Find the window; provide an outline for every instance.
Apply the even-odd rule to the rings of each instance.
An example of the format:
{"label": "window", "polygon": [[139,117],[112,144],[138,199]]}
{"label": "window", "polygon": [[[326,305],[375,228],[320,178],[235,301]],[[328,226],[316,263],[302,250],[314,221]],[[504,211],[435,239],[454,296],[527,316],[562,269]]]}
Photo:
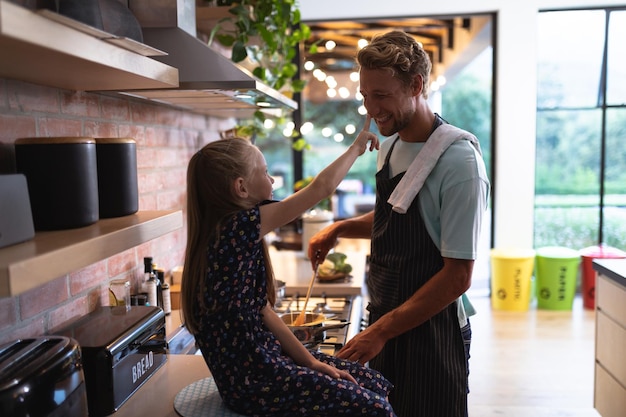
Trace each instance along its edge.
{"label": "window", "polygon": [[626,163],[626,152],[623,143],[626,133],[626,61],[621,50],[626,33],[626,10],[612,9],[543,12],[539,14],[538,29],[537,150],[536,157],[535,238],[534,247],[561,246],[578,249],[602,243],[619,248],[626,248],[626,174],[623,168]]}
{"label": "window", "polygon": [[[451,123],[472,132],[479,138],[488,173],[492,164],[491,158],[493,94],[492,85],[493,52],[491,37],[491,16],[479,16],[488,21],[475,40],[479,43],[466,48],[446,74],[447,83],[437,91],[432,91],[429,99],[431,108]],[[303,123],[302,136],[312,147],[304,151],[302,157],[302,177],[314,176],[338,156],[355,138],[361,129],[365,118],[361,100],[354,98],[354,93],[358,87],[358,81],[346,74],[342,77],[336,74],[339,81],[345,83],[351,92],[350,97],[343,99],[319,99],[319,95],[306,96],[301,105]],[[375,193],[376,153],[368,152],[357,160],[336,194],[334,211],[337,218],[349,217],[370,211],[374,207]],[[275,190],[275,198],[284,198],[293,189],[294,165],[288,138],[264,139],[256,141],[267,159],[270,175],[283,177],[282,187]],[[489,251],[491,247],[491,211],[485,216],[478,258],[475,263],[471,292],[487,293],[489,286]],[[376,133],[376,125],[372,123],[371,130]]]}

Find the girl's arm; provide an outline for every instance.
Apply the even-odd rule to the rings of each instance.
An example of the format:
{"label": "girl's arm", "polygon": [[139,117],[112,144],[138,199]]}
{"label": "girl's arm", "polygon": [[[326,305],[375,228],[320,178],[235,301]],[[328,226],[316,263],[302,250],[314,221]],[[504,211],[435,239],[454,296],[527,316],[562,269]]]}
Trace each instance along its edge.
{"label": "girl's arm", "polygon": [[264,323],[269,329],[280,341],[283,351],[294,360],[297,364],[326,374],[335,379],[345,379],[350,381],[356,383],[355,379],[346,371],[338,369],[332,366],[317,360],[304,346],[276,313],[268,304],[261,312]]}
{"label": "girl's arm", "polygon": [[261,206],[261,237],[275,229],[288,223],[319,202],[333,193],[346,175],[357,158],[365,152],[370,141],[370,150],[379,149],[379,140],[377,136],[369,131],[371,117],[368,113],[364,127],[355,140],[346,151],[318,174],[308,186],[279,202]]}

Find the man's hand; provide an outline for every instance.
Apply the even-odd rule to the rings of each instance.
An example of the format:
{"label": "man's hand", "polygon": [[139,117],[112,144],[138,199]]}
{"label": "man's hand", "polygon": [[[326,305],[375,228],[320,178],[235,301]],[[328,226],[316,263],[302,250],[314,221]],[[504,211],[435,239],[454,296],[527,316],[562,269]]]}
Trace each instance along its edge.
{"label": "man's hand", "polygon": [[364,364],[380,353],[386,341],[378,335],[376,333],[375,327],[368,327],[368,328],[359,333],[347,343],[344,346],[336,355],[339,358],[350,360]]}

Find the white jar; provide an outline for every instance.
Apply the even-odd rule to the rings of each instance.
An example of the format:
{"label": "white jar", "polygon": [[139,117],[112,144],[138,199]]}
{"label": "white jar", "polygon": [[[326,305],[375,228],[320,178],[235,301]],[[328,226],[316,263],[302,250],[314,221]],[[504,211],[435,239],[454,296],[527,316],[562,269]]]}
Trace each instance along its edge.
{"label": "white jar", "polygon": [[302,248],[304,257],[308,259],[309,239],[319,231],[333,223],[333,213],[327,210],[313,209],[302,215]]}

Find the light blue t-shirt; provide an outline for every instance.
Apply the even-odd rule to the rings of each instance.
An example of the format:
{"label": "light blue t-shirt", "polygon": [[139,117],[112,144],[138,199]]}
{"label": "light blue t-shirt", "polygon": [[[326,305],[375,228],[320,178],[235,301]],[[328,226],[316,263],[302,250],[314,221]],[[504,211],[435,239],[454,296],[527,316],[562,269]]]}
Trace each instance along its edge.
{"label": "light blue t-shirt", "polygon": [[[418,194],[413,204],[417,203],[428,233],[443,257],[459,259],[476,259],[482,222],[488,203],[490,187],[483,159],[477,149],[466,139],[452,143],[439,159]],[[426,142],[405,142],[400,139],[396,143],[389,161],[391,178],[406,171]],[[397,134],[383,141],[377,160],[377,171],[381,169]],[[460,297],[457,303],[460,326],[467,324],[467,316],[472,314],[473,309],[467,299],[465,308]]]}

